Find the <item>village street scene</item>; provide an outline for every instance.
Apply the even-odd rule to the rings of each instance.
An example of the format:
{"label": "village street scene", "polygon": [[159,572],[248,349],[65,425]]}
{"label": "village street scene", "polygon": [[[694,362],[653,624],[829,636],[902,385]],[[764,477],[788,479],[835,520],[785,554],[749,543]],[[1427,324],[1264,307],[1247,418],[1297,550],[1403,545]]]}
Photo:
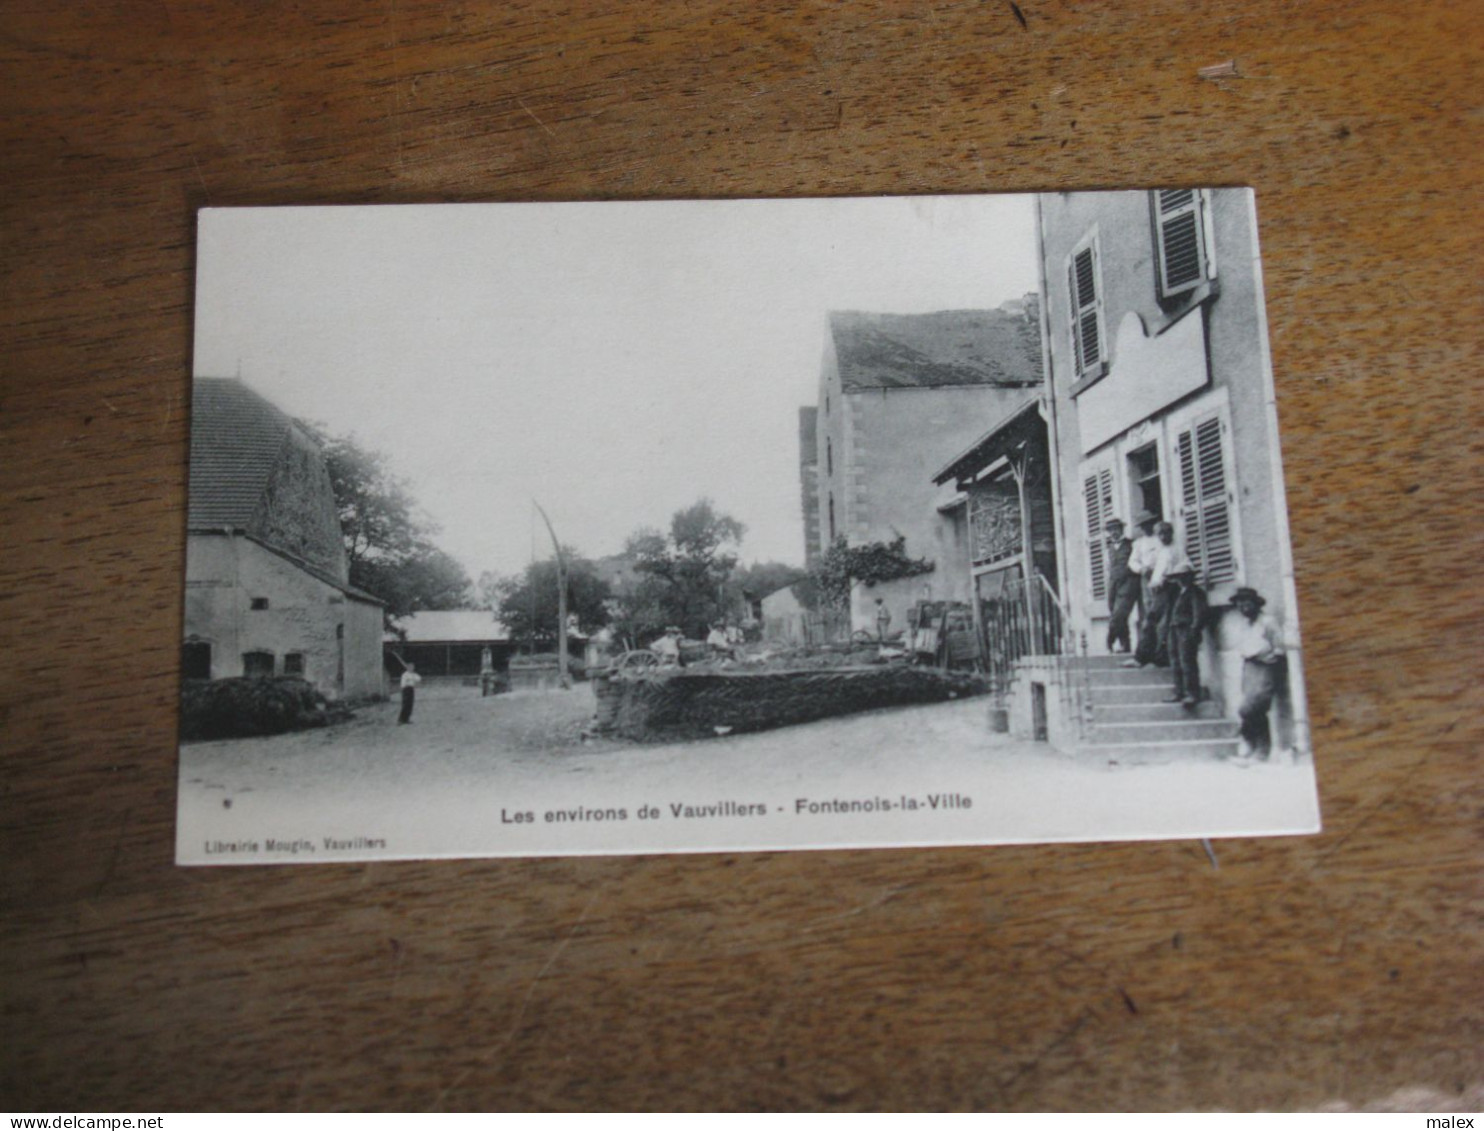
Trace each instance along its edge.
{"label": "village street scene", "polygon": [[178,860],[209,864],[454,856],[691,851],[1222,836],[1312,831],[1318,820],[1252,195],[1241,189],[987,197],[652,204],[209,210],[202,212],[183,640]]}

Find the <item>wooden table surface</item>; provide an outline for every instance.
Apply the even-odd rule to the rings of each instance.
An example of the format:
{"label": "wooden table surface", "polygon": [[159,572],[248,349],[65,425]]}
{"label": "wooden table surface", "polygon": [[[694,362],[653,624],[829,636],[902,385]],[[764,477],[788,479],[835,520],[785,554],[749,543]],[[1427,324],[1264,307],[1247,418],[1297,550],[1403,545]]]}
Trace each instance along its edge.
{"label": "wooden table surface", "polygon": [[[273,1108],[1311,1108],[1326,1104],[1474,1108],[1484,1104],[1480,742],[1480,13],[1474,3],[838,3],[166,3],[68,4],[5,4],[3,108],[3,574],[0,578],[3,934],[0,1106],[47,1110]],[[1325,832],[1320,837],[1218,841],[1215,868],[1198,843],[179,870],[172,863],[194,210],[203,205],[935,193],[1174,184],[1252,184],[1257,190]],[[1229,59],[1237,76],[1203,80],[1197,70]]]}

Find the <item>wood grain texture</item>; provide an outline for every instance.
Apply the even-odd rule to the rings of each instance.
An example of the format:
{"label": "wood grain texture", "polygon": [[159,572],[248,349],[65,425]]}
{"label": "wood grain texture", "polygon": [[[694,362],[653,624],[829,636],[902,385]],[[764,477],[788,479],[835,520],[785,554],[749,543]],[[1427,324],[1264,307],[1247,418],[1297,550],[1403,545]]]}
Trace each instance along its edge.
{"label": "wood grain texture", "polygon": [[[1437,1107],[1484,1083],[1481,983],[1480,590],[1480,135],[1478,7],[1465,3],[1068,3],[984,0],[932,3],[459,4],[330,0],[301,6],[179,1],[156,4],[8,3],[0,30],[4,246],[0,623],[8,669],[0,687],[3,1004],[0,1106],[53,1109],[378,1108],[1285,1108],[1377,1104],[1412,1086]],[[1218,842],[1216,870],[1198,843],[180,870],[172,862],[194,209],[203,205],[1010,191],[1180,184],[1256,186],[1326,833],[1314,838]],[[1202,81],[1197,69],[1229,59],[1238,77]]]}

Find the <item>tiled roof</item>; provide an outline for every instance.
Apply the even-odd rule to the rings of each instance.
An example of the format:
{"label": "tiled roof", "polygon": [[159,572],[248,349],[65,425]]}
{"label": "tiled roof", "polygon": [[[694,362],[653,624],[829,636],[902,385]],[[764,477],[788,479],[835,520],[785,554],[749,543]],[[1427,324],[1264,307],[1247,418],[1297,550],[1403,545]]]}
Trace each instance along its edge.
{"label": "tiled roof", "polygon": [[830,312],[829,320],[843,390],[981,385],[1022,386],[1039,384],[1043,370],[1038,319],[1002,310],[953,310],[924,314],[881,314],[850,311]]}
{"label": "tiled roof", "polygon": [[192,529],[248,528],[291,429],[291,418],[236,379],[196,378],[193,387],[189,474],[188,527]]}

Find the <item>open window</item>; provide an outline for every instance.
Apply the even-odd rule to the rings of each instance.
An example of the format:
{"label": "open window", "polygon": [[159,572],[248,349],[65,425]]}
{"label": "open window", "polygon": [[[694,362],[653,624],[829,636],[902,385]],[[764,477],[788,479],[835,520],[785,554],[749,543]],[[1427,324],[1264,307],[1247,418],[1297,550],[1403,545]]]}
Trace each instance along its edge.
{"label": "open window", "polygon": [[1133,507],[1132,513],[1136,514],[1142,509],[1162,518],[1166,515],[1160,473],[1160,463],[1157,444],[1151,443],[1130,453],[1127,458],[1128,471]]}

